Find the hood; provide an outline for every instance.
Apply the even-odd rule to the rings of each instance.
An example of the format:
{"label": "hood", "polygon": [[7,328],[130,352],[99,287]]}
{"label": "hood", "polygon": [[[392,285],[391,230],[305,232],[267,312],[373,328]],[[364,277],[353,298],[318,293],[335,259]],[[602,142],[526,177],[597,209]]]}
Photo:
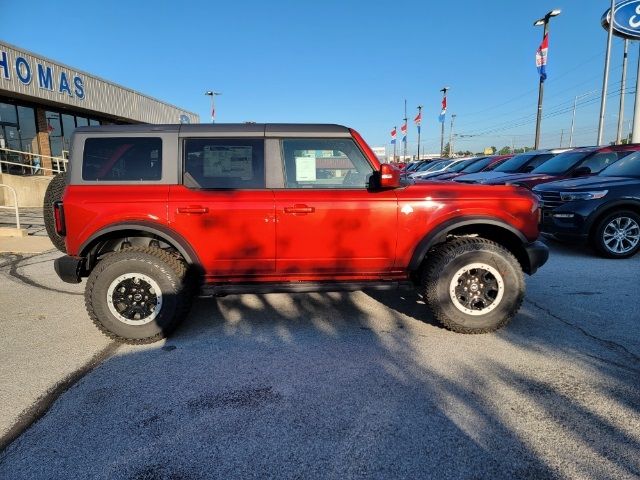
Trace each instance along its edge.
{"label": "hood", "polygon": [[547,180],[552,179],[557,177],[557,176],[545,174],[519,173],[513,174],[508,174],[499,178],[495,179],[488,180],[482,183],[491,184],[501,184],[521,182],[525,182]]}
{"label": "hood", "polygon": [[583,177],[579,178],[562,180],[544,184],[535,187],[535,192],[542,191],[556,192],[562,190],[577,190],[592,189],[609,188],[619,186],[640,186],[640,179],[629,177],[608,177],[595,175],[597,176]]}
{"label": "hood", "polygon": [[491,180],[503,177],[511,174],[504,172],[489,171],[487,172],[480,172],[472,174],[461,175],[455,179],[456,182],[471,183],[485,183]]}

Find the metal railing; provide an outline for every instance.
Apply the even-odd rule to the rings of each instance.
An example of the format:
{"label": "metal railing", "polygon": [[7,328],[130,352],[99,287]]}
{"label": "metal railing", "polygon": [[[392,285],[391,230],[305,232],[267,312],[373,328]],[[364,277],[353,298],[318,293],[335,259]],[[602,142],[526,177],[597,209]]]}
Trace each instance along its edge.
{"label": "metal railing", "polygon": [[0,209],[15,209],[16,227],[19,231],[20,227],[20,223],[18,205],[16,189],[11,186],[4,184],[0,184],[0,188],[4,188],[3,187],[8,189],[12,192],[14,200],[14,205],[13,207],[0,205]]}
{"label": "metal railing", "polygon": [[[25,169],[30,169],[32,174],[38,174],[41,170],[44,174],[51,175],[67,171],[68,160],[66,158],[50,156],[46,155],[15,150],[4,148],[0,148],[0,167],[6,165],[16,167],[20,167],[24,174]],[[41,161],[44,157],[51,160],[52,168],[42,166]],[[16,160],[27,158],[27,162],[6,160],[10,157],[15,157]]]}

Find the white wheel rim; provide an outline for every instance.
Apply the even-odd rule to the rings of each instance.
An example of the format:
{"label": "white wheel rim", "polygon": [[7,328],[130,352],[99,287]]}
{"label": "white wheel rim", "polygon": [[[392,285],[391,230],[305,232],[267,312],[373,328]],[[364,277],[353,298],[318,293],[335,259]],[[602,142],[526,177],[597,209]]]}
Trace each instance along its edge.
{"label": "white wheel rim", "polygon": [[110,312],[120,321],[126,324],[138,326],[150,323],[157,317],[162,307],[162,292],[157,282],[147,275],[139,273],[128,273],[118,277],[111,282],[107,291],[107,302]]}
{"label": "white wheel rim", "polygon": [[457,309],[466,314],[474,316],[485,315],[494,310],[500,303],[504,295],[504,281],[502,275],[492,266],[482,263],[472,263],[460,268],[454,275],[449,286],[449,293],[452,302]]}
{"label": "white wheel rim", "polygon": [[613,253],[618,254],[624,254],[630,252],[637,246],[640,241],[640,225],[632,218],[623,216],[612,219],[605,227],[603,233],[603,241],[607,249]]}

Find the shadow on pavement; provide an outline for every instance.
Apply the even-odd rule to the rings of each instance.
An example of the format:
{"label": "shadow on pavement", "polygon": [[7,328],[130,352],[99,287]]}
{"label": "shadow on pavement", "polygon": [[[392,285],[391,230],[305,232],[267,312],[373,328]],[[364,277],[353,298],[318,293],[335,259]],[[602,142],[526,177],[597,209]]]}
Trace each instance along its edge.
{"label": "shadow on pavement", "polygon": [[81,478],[166,479],[229,478],[511,478],[526,479],[630,477],[640,475],[638,361],[557,324],[523,311],[508,328],[496,334],[476,336],[457,335],[435,326],[424,312],[419,297],[411,292],[360,292],[288,295],[248,295],[198,300],[183,327],[168,342],[144,347],[126,347],[67,392],[40,421],[15,442],[0,456],[0,478]]}

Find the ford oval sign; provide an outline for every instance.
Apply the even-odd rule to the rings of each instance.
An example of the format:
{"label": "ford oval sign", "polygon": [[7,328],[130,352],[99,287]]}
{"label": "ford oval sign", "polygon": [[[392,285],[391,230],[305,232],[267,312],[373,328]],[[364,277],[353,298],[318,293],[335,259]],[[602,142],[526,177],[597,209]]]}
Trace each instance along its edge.
{"label": "ford oval sign", "polygon": [[[634,40],[640,39],[640,0],[625,0],[614,6],[613,23],[613,29],[616,36]],[[603,16],[602,20],[602,24],[605,29],[609,29],[610,10],[607,10]]]}

